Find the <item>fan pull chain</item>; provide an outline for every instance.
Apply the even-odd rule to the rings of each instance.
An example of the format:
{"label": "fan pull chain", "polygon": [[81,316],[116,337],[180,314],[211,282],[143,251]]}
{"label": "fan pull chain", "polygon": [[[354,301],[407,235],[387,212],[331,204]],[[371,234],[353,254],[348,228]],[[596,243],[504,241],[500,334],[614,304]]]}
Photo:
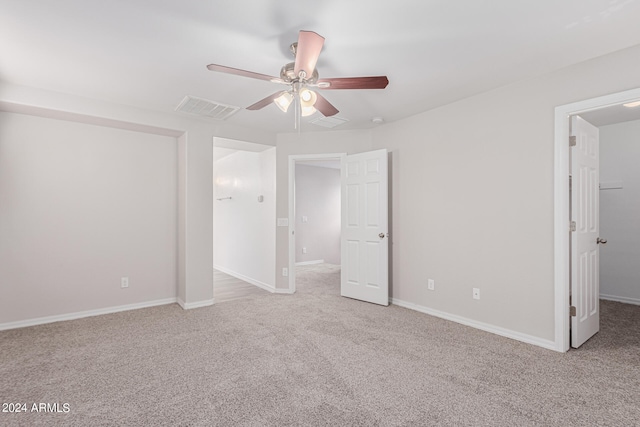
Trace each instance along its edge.
{"label": "fan pull chain", "polygon": [[300,117],[301,119],[301,113],[300,106],[299,97],[296,96],[294,101],[295,103],[295,116],[294,129],[298,129],[298,133],[299,135],[301,131],[300,127],[301,123]]}

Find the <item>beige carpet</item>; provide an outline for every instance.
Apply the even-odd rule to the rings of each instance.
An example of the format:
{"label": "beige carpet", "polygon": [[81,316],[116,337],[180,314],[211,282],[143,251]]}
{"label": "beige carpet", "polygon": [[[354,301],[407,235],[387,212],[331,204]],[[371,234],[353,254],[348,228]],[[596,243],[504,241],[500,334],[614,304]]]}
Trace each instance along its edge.
{"label": "beige carpet", "polygon": [[172,305],[0,332],[0,402],[69,403],[70,413],[0,413],[1,426],[112,426],[119,425],[142,426],[286,426],[290,425],[363,426],[627,426],[640,425],[640,307],[602,301],[602,331],[580,349],[562,355],[395,306],[383,307],[339,297],[338,268],[326,265],[299,268],[297,295],[268,295],[259,299],[231,301],[216,306],[188,311]]}

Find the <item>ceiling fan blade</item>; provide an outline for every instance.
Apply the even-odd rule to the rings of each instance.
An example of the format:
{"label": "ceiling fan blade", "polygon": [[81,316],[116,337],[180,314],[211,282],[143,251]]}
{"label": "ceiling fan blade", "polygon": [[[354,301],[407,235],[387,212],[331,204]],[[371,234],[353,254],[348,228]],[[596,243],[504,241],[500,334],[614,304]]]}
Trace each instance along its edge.
{"label": "ceiling fan blade", "polygon": [[282,92],[281,91],[273,94],[255,103],[245,109],[249,110],[257,110],[261,109],[265,107],[274,101],[275,99],[276,98],[282,94]]}
{"label": "ceiling fan blade", "polygon": [[277,81],[281,80],[280,78],[253,72],[215,64],[210,64],[206,67],[211,71],[220,72],[230,74],[242,76],[257,79],[269,81]]}
{"label": "ceiling fan blade", "polygon": [[332,116],[338,113],[340,111],[332,105],[329,101],[320,94],[316,93],[317,97],[314,107],[319,111],[326,117]]}
{"label": "ceiling fan blade", "polygon": [[307,77],[311,77],[316,66],[317,61],[324,43],[325,38],[312,31],[300,31],[296,51],[296,58],[294,68],[294,72],[296,76],[299,76],[300,71],[304,71]]}
{"label": "ceiling fan blade", "polygon": [[[389,82],[387,76],[374,76],[372,77],[358,77],[336,78],[319,79],[316,84],[319,89],[327,90],[334,89],[385,89]],[[328,83],[328,86],[324,86]]]}

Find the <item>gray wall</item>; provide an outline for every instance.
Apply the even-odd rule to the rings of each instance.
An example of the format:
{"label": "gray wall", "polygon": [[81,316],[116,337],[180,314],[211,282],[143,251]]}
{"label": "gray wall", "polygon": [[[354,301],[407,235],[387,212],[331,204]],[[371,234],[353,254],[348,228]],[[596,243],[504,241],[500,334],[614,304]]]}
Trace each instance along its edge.
{"label": "gray wall", "polygon": [[600,293],[604,298],[640,304],[640,243],[640,120],[600,127],[600,182],[622,182],[623,189],[600,190],[600,235],[608,240],[608,244],[600,246]]}
{"label": "gray wall", "polygon": [[[566,68],[544,76],[502,87],[380,128],[373,134],[375,147],[392,149],[393,251],[393,297],[413,304],[550,342],[554,340],[554,145],[554,107],[640,86],[640,65],[637,61],[639,46]],[[427,278],[435,279],[436,292],[426,290]],[[472,288],[480,288],[481,300],[472,300]],[[616,70],[616,79],[605,78],[612,70]]]}
{"label": "gray wall", "polygon": [[[213,137],[245,141],[275,146],[276,135],[268,132],[242,127],[226,122],[211,122],[197,118],[148,110],[86,98],[80,96],[15,85],[0,81],[0,110],[51,118],[57,121],[67,121],[127,130],[146,134],[170,136],[178,139],[177,155],[178,233],[178,301],[186,308],[194,308],[213,303],[213,272],[211,265],[213,254],[213,198],[212,165]],[[30,301],[19,301],[26,307]],[[0,328],[16,326],[0,324]],[[0,290],[4,285],[0,280]],[[89,304],[84,310],[90,310]]]}
{"label": "gray wall", "polygon": [[[0,323],[78,312],[177,297],[177,146],[175,138],[10,113],[0,113]],[[125,290],[120,287],[121,276],[129,276],[131,286]]]}
{"label": "gray wall", "polygon": [[[286,167],[280,156],[295,151],[316,152],[365,151],[369,149],[386,148],[391,151],[392,257],[392,298],[463,320],[468,324],[492,328],[549,347],[554,339],[554,110],[557,106],[640,87],[640,45],[535,78],[516,83],[367,131],[323,133],[317,136],[279,135],[278,186],[286,185]],[[278,229],[278,270],[287,265],[286,230]],[[286,196],[278,192],[278,217],[286,217]],[[472,300],[473,287],[481,288],[481,300]],[[429,277],[435,280],[435,291],[426,290]],[[278,287],[286,288],[286,278],[278,277]],[[616,79],[609,78],[615,69]]]}
{"label": "gray wall", "polygon": [[[296,263],[323,260],[328,263],[340,265],[340,238],[341,230],[340,169],[305,165],[297,161],[296,167],[295,186],[296,218]],[[307,254],[303,254],[303,247],[307,250]],[[303,222],[303,217],[307,217],[307,222]]]}

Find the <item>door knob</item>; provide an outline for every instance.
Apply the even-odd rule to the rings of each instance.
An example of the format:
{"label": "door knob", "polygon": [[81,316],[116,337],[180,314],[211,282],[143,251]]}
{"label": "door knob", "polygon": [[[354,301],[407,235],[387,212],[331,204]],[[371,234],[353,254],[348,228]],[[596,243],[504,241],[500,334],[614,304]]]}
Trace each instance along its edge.
{"label": "door knob", "polygon": [[379,236],[379,238],[383,239],[385,236],[385,234],[384,233],[380,233]]}
{"label": "door knob", "polygon": [[601,239],[599,236],[597,239],[597,244],[606,244],[607,242],[607,240],[605,239]]}

